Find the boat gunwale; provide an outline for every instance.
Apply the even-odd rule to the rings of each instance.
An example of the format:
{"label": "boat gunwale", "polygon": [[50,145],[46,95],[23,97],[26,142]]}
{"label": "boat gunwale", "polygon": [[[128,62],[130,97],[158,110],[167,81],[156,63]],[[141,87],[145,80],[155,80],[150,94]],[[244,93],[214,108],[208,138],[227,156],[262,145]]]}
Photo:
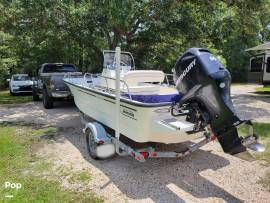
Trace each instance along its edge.
{"label": "boat gunwale", "polygon": [[[121,102],[136,106],[143,107],[159,107],[170,106],[174,103],[172,102],[153,103],[147,103],[139,102],[137,101],[124,98],[120,98],[120,100]],[[68,84],[91,92],[94,93],[101,95],[105,97],[107,97],[115,100],[115,96],[110,95],[106,93],[99,91],[96,90],[92,88],[88,88],[68,81],[64,79],[63,80],[64,82]]]}

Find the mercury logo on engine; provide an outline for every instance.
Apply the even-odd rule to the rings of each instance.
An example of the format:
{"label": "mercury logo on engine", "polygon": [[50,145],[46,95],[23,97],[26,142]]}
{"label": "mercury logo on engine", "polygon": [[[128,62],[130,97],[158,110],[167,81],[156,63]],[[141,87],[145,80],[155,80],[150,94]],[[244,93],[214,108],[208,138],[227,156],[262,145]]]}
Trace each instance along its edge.
{"label": "mercury logo on engine", "polygon": [[194,67],[196,63],[196,59],[194,59],[183,72],[179,77],[178,81],[176,82],[178,83],[185,77],[190,70]]}

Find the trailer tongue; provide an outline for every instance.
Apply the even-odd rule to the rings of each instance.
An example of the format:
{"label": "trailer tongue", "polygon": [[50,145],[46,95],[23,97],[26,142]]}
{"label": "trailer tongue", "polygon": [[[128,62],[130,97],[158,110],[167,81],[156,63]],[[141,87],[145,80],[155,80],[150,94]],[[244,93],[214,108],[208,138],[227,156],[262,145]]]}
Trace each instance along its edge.
{"label": "trailer tongue", "polygon": [[233,155],[244,152],[246,151],[246,147],[256,151],[263,151],[264,147],[257,142],[257,136],[253,134],[253,130],[250,130],[250,134],[248,137],[244,138],[238,136],[237,127],[243,124],[247,124],[252,129],[252,125],[251,121],[242,121],[236,114],[231,99],[230,93],[231,77],[229,72],[207,49],[191,48],[180,57],[176,63],[174,69],[174,77],[177,90],[184,95],[176,105],[180,114],[183,109],[187,109],[190,112],[195,112],[197,116],[191,115],[187,116],[188,121],[192,120],[194,122],[198,125],[198,130],[209,124],[213,132],[216,136],[224,151],[225,152]]}

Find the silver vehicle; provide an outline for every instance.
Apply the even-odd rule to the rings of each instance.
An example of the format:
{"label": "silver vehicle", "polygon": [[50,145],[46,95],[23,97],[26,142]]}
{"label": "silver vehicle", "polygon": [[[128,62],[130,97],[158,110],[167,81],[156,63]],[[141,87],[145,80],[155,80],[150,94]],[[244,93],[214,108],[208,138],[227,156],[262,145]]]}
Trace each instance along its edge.
{"label": "silver vehicle", "polygon": [[6,80],[10,83],[9,84],[10,94],[13,95],[20,93],[31,93],[32,91],[33,82],[27,74],[15,74],[13,75],[12,75],[11,79]]}

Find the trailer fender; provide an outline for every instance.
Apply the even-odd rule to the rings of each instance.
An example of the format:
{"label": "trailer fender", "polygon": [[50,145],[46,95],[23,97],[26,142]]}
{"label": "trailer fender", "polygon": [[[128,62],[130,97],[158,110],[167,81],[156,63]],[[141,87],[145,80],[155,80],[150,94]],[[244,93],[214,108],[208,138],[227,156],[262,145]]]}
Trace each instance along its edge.
{"label": "trailer fender", "polygon": [[84,127],[83,131],[85,134],[88,129],[92,131],[93,132],[96,143],[103,144],[107,143],[111,143],[111,139],[107,134],[103,126],[100,124],[96,122],[89,122],[91,123],[86,123],[85,128]]}
{"label": "trailer fender", "polygon": [[[90,130],[94,136],[95,147],[96,145],[94,155],[95,159],[105,159],[111,157],[115,154],[115,146],[112,142],[110,137],[106,132],[103,126],[100,124],[96,122],[92,123],[88,123],[86,124],[84,129],[83,130],[85,134]],[[93,157],[91,154],[89,155]]]}

